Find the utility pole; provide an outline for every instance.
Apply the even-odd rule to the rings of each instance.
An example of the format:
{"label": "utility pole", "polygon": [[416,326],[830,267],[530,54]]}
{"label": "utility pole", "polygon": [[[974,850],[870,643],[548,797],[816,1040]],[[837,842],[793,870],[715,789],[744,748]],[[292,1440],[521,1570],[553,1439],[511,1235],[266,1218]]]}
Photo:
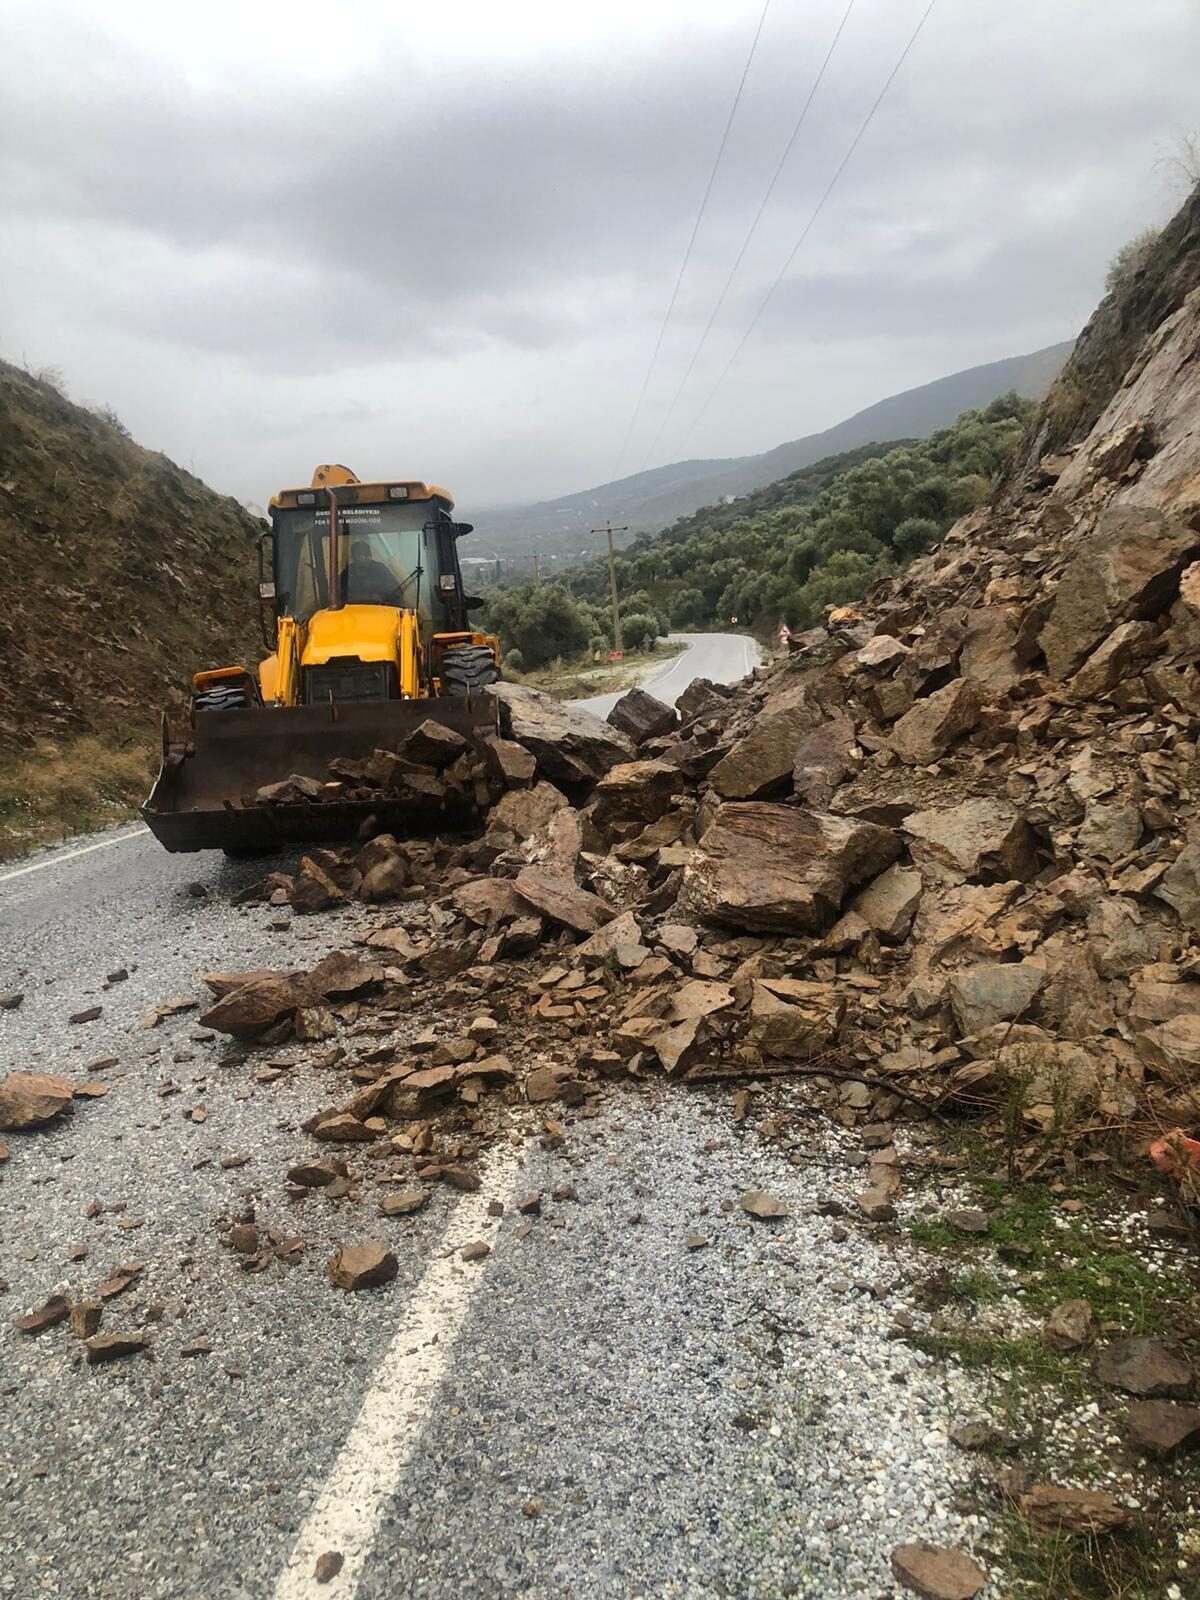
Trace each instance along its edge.
{"label": "utility pole", "polygon": [[609,520],[603,528],[595,528],[590,531],[594,535],[602,532],[607,535],[609,570],[614,633],[614,652],[619,655],[623,655],[623,647],[614,557],[613,532],[629,531],[628,526],[624,526],[614,529]]}
{"label": "utility pole", "polygon": [[533,555],[533,580],[535,585],[540,583],[540,553],[534,550]]}

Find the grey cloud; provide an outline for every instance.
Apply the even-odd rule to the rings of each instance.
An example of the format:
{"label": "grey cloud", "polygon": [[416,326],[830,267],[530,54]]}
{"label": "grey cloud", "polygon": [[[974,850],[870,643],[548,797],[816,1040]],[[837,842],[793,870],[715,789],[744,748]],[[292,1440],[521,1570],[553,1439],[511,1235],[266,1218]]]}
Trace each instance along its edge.
{"label": "grey cloud", "polygon": [[[681,4],[669,58],[644,40],[602,50],[550,50],[536,30],[504,66],[471,61],[455,72],[360,51],[352,72],[294,81],[282,70],[189,80],[147,41],[123,43],[98,20],[56,31],[55,7],[15,0],[21,15],[0,107],[0,184],[15,237],[5,272],[8,353],[23,349],[23,323],[52,330],[54,362],[111,369],[115,398],[155,417],[155,394],[178,382],[180,360],[194,363],[198,415],[256,417],[256,383],[299,376],[363,388],[361,416],[341,415],[338,427],[382,435],[397,407],[423,446],[423,394],[446,448],[483,484],[515,455],[543,474],[530,499],[608,477],[689,231],[757,7],[693,24]],[[1189,115],[1199,34],[1190,0],[1144,0],[1138,5],[1020,0],[1003,8],[941,5],[692,448],[717,455],[768,446],[937,372],[1064,337],[1091,308],[1108,253],[1167,203],[1151,171],[1153,155]],[[774,8],[626,468],[638,465],[711,308],[841,7]],[[827,182],[920,10],[916,0],[862,0],[677,420],[694,412]],[[247,444],[206,420],[196,446],[221,485],[245,486]],[[296,452],[333,419],[304,397],[291,424]],[[807,385],[781,408],[791,364],[802,355]],[[475,393],[503,396],[503,408],[472,411]],[[119,370],[108,351],[125,339],[132,356]],[[416,392],[397,386],[396,371],[412,368]]]}

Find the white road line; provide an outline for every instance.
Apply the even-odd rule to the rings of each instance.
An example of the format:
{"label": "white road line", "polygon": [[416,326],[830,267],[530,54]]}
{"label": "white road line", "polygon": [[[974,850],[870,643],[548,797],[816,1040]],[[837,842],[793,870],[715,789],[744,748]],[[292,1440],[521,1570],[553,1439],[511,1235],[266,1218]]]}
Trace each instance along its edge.
{"label": "white road line", "polygon": [[149,833],[149,829],[143,825],[131,831],[101,842],[61,853],[48,860],[41,862],[0,875],[0,884],[25,876],[34,872],[54,867],[71,860],[127,841]]}
{"label": "white road line", "polygon": [[[461,1263],[458,1253],[465,1244],[480,1236],[491,1200],[499,1199],[507,1211],[515,1196],[520,1167],[518,1152],[508,1149],[497,1153],[488,1166],[480,1191],[460,1200],[424,1274],[408,1301],[404,1318],[376,1370],[376,1376],[318,1498],[300,1530],[287,1563],[273,1590],[273,1600],[353,1600],[387,1503],[418,1446],[435,1394],[448,1366],[482,1268]],[[314,1573],[317,1557],[332,1550],[343,1554],[343,1565],[334,1580],[318,1585]]]}

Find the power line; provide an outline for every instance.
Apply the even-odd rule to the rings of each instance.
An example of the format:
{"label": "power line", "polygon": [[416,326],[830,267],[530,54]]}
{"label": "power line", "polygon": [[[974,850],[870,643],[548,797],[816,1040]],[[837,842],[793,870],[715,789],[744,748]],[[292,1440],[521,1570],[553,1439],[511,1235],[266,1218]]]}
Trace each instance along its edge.
{"label": "power line", "polygon": [[660,328],[623,441],[614,477],[618,475],[626,454],[678,296],[727,144],[771,1],[765,0],[718,149],[675,283],[668,307]]}
{"label": "power line", "polygon": [[643,460],[642,469],[647,465],[675,410],[707,341],[786,164],[857,0],[849,0],[822,63],[788,139],[747,233],[685,372]]}
{"label": "power line", "polygon": [[694,417],[680,443],[680,448],[697,426],[736,362],[772,298],[788,271],[879,109],[890,88],[921,33],[938,0],[930,0],[899,57],[889,73],[878,95],[771,286],[763,298],[737,346],[700,409]]}

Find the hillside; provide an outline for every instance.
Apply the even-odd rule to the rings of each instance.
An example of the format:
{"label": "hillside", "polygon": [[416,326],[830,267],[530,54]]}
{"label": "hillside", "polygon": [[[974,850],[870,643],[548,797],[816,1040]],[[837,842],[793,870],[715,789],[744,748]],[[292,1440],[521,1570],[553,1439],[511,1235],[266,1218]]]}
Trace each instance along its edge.
{"label": "hillside", "polygon": [[[163,456],[134,444],[116,423],[66,399],[53,385],[0,362],[0,590],[5,594],[5,627],[0,632],[0,749],[6,774],[0,789],[0,851],[38,829],[35,814],[43,801],[51,815],[63,795],[66,817],[84,821],[104,813],[104,795],[114,802],[141,795],[158,740],[159,714],[170,690],[182,690],[196,667],[256,653],[254,541],[262,527],[233,500],[218,495]],[[99,811],[90,801],[100,791]]]}
{"label": "hillside", "polygon": [[[794,628],[812,626],[826,604],[857,600],[872,583],[940,540],[955,519],[986,501],[995,479],[1033,415],[1033,405],[1010,392],[980,411],[966,411],[951,427],[937,430],[930,438],[873,447],[832,458],[794,474],[732,505],[709,506],[656,536],[641,538],[619,556],[616,573],[624,609],[664,616],[674,627],[706,629],[731,623],[765,636],[785,620]],[[596,562],[569,576],[570,589],[583,601],[602,605],[608,581],[607,563]]]}
{"label": "hillside", "polygon": [[678,461],[549,502],[475,515],[480,546],[509,557],[529,557],[534,550],[564,558],[577,556],[581,548],[592,549],[586,530],[606,519],[629,524],[633,533],[655,531],[700,508],[750,492],[819,461],[877,441],[923,437],[950,424],[965,410],[983,407],[1008,390],[1040,401],[1073,348],[1070,341],[1024,355],[973,367],[882,400],[822,432],[790,441],[756,456]]}

